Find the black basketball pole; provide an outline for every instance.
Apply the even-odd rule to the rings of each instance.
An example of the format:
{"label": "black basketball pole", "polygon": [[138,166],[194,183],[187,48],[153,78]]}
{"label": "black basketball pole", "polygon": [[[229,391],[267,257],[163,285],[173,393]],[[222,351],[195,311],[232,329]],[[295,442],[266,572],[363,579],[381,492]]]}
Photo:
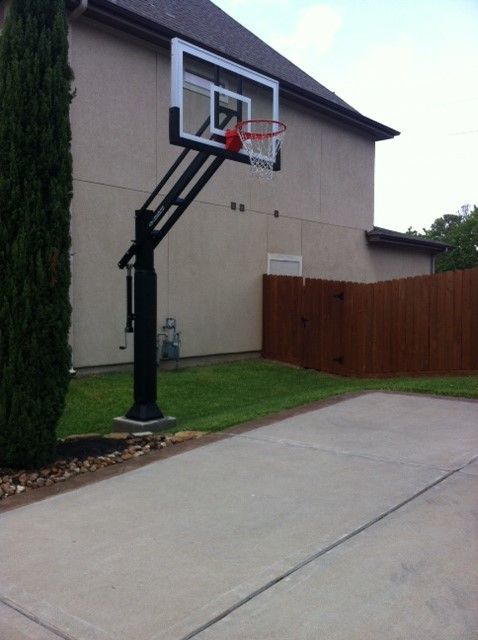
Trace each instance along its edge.
{"label": "black basketball pole", "polygon": [[[157,403],[157,281],[154,265],[154,250],[164,238],[205,185],[224,162],[225,157],[217,157],[203,170],[204,166],[212,155],[204,152],[198,153],[160,203],[154,210],[147,209],[162,188],[187,156],[190,149],[185,149],[141,208],[135,212],[135,239],[118,264],[120,269],[127,267],[134,256],[134,314],[131,309],[130,296],[130,288],[131,280],[127,280],[127,323],[125,334],[131,331],[134,321],[134,403],[124,417],[137,422],[144,423],[160,420],[165,418]],[[177,208],[159,230],[155,230],[156,225],[163,222],[172,206]],[[183,198],[179,197],[195,179],[196,181]],[[224,125],[230,120],[232,114],[226,114]],[[208,124],[209,120],[202,127]]]}
{"label": "black basketball pole", "polygon": [[135,223],[136,255],[134,281],[134,307],[135,311],[134,350],[134,404],[125,416],[133,420],[144,422],[159,419],[164,417],[156,402],[157,394],[156,336],[157,318],[157,279],[154,267],[154,246],[149,224],[153,216],[153,212],[149,210],[138,210],[135,214]]}

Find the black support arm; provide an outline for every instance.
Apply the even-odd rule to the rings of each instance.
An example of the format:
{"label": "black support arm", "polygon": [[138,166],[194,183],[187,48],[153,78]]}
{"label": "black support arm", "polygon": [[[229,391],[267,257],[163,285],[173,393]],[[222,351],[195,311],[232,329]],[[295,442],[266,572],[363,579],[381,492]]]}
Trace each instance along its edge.
{"label": "black support arm", "polygon": [[[177,208],[173,215],[175,219],[166,232],[170,229],[191,202],[207,181],[203,182],[201,177],[193,189],[201,182],[201,185],[192,197],[180,198],[182,191],[187,187],[211,156],[208,152],[199,152],[182,173],[178,180],[154,211],[149,226],[151,232],[175,204]],[[153,201],[192,149],[184,149],[139,210],[145,211]],[[117,264],[120,269],[124,269],[138,252],[138,239],[136,238]],[[221,128],[225,128],[236,113],[231,110],[223,110],[224,118],[220,124]],[[198,137],[210,126],[210,118],[208,117],[196,133]],[[225,159],[218,157],[221,161],[211,173],[207,170],[209,179]],[[209,167],[215,166],[216,160]],[[183,205],[187,201],[186,207]]]}
{"label": "black support arm", "polygon": [[174,225],[179,219],[183,213],[222,164],[225,159],[217,156],[200,177],[195,184],[163,226],[157,231],[152,231],[153,239],[153,244],[155,248],[164,238]]}
{"label": "black support arm", "polygon": [[[180,195],[201,169],[211,155],[203,152],[197,154],[195,158],[190,163],[174,186],[164,198],[160,204],[153,212],[151,220],[148,225],[151,232],[167,213],[171,207],[175,205]],[[130,246],[119,262],[117,266],[121,269],[127,266],[130,261],[137,252],[137,238]],[[141,210],[145,210],[143,207]]]}

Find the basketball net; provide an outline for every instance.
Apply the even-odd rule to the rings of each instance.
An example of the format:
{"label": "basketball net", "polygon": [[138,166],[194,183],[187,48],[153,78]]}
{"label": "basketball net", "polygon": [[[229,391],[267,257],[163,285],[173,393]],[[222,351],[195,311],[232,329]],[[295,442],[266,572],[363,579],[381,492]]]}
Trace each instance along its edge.
{"label": "basketball net", "polygon": [[236,131],[241,141],[242,146],[249,155],[251,168],[251,174],[262,180],[271,180],[273,176],[273,169],[277,155],[280,149],[285,135],[286,125],[278,121],[268,120],[250,120],[241,122],[236,125]]}

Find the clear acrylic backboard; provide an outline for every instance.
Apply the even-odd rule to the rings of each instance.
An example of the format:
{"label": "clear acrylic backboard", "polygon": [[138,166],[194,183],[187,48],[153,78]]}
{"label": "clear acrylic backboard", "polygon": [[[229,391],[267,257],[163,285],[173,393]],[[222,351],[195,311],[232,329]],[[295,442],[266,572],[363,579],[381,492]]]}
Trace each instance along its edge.
{"label": "clear acrylic backboard", "polygon": [[[247,120],[279,120],[279,84],[276,80],[178,38],[173,38],[172,43],[171,79],[170,143],[195,149],[241,162],[250,163],[249,152],[241,146],[236,150],[226,147],[226,132],[235,130],[237,123]],[[274,140],[271,152],[275,159],[273,170],[280,169],[280,157],[275,158],[277,151]]]}

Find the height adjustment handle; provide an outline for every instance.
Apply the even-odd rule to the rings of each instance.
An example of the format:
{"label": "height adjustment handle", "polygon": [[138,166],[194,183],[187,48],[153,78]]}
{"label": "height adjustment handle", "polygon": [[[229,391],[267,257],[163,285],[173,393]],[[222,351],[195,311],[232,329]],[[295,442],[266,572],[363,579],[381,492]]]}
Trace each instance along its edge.
{"label": "height adjustment handle", "polygon": [[126,323],[124,331],[125,338],[124,341],[124,345],[119,346],[120,350],[125,350],[127,347],[127,333],[134,333],[133,323],[134,319],[133,308],[132,283],[132,275],[131,273],[132,269],[132,265],[127,265],[126,286]]}

